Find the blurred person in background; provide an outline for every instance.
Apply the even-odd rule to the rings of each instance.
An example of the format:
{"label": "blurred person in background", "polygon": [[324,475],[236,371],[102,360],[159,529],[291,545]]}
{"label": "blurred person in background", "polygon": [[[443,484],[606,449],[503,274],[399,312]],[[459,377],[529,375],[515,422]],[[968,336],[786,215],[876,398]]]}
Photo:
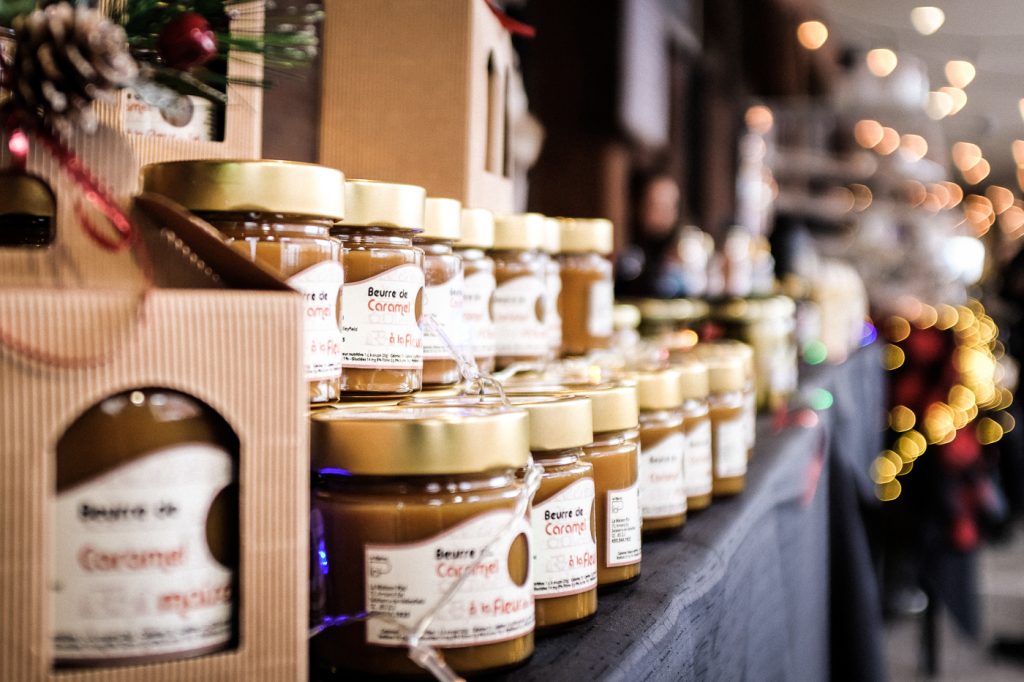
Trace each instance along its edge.
{"label": "blurred person in background", "polygon": [[617,270],[618,275],[617,292],[620,297],[639,297],[672,298],[686,295],[678,246],[682,225],[680,218],[681,191],[678,182],[667,172],[659,171],[637,175],[633,184],[634,192],[632,243],[626,247],[619,258]]}

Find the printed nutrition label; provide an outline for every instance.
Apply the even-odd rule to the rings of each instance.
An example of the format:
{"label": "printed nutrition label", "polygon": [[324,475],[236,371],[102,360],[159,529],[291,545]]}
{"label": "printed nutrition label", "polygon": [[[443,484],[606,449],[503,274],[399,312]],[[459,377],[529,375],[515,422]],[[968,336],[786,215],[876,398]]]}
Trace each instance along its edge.
{"label": "printed nutrition label", "polygon": [[720,422],[715,428],[713,445],[715,453],[715,475],[719,478],[727,478],[745,475],[747,470],[747,447],[746,426],[745,419],[740,418]]}
{"label": "printed nutrition label", "polygon": [[605,563],[607,567],[622,566],[641,562],[641,516],[639,490],[639,485],[635,484],[627,488],[607,491],[607,530]]}

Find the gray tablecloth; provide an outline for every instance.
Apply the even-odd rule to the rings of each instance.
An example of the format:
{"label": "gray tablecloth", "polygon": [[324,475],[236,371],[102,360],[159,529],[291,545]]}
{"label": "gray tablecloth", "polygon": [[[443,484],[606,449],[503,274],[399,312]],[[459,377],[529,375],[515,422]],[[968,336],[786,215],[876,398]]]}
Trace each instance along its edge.
{"label": "gray tablecloth", "polygon": [[[781,432],[769,417],[760,419],[756,454],[749,473],[746,493],[693,515],[678,535],[644,544],[642,577],[636,583],[600,597],[598,615],[590,621],[564,633],[539,639],[534,657],[528,664],[500,678],[519,681],[639,680],[775,680],[880,679],[883,674],[877,604],[860,604],[877,596],[863,585],[874,585],[866,542],[857,507],[870,489],[863,486],[871,458],[877,453],[877,419],[882,403],[880,371],[874,349],[864,349],[843,365],[815,368],[805,374],[797,405],[817,389],[827,389],[835,396],[834,406],[820,412],[816,425],[790,423]],[[872,632],[849,635],[846,622],[836,632],[857,638],[852,642],[830,637],[830,606],[839,591],[845,595],[838,606],[843,617]],[[842,536],[833,538],[844,563],[835,580],[830,580],[830,526],[839,518]],[[839,490],[842,509],[830,511],[830,495]],[[833,482],[834,470],[843,478]]]}

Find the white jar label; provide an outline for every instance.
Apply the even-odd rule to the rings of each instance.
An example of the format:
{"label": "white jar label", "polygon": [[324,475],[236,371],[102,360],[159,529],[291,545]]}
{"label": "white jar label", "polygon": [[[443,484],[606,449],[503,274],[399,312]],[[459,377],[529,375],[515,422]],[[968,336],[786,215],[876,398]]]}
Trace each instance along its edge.
{"label": "white jar label", "polygon": [[713,446],[715,454],[715,473],[718,478],[727,478],[745,475],[747,470],[747,433],[745,420],[741,417],[720,422],[716,425],[714,433]]}
{"label": "white jar label", "polygon": [[506,281],[497,286],[494,293],[492,308],[496,337],[496,353],[500,356],[543,356],[547,354],[548,344],[547,332],[543,320],[543,302],[545,291],[545,284],[541,279],[531,276],[520,276]]}
{"label": "white jar label", "polygon": [[57,494],[54,507],[52,595],[55,657],[62,660],[109,659],[182,653],[225,645],[232,635],[233,571],[218,562],[211,552],[206,531],[207,518],[217,494],[233,482],[232,456],[211,444],[190,443],[157,450]]}
{"label": "white jar label", "polygon": [[745,430],[746,444],[748,450],[754,446],[756,438],[756,422],[757,412],[755,390],[744,391],[743,398],[743,415]]}
{"label": "white jar label", "polygon": [[589,336],[603,338],[612,336],[613,332],[614,289],[612,281],[595,281],[589,286],[587,328]]}
{"label": "white jar label", "polygon": [[635,484],[627,488],[607,491],[607,505],[606,552],[605,563],[607,567],[613,567],[633,564],[641,562],[641,515],[639,491],[639,485]]}
{"label": "white jar label", "polygon": [[639,459],[641,512],[644,519],[662,518],[681,515],[687,511],[686,490],[684,471],[684,452],[686,441],[684,433],[679,432],[671,434],[650,447],[642,448]]}
{"label": "white jar label", "polygon": [[495,356],[495,334],[494,323],[491,317],[491,302],[496,286],[494,274],[484,271],[467,276],[464,282],[464,306],[463,310],[469,349],[473,356],[479,358],[486,358]]}
{"label": "white jar label", "polygon": [[535,597],[539,599],[573,595],[593,589],[597,584],[597,550],[592,520],[595,491],[593,478],[589,477],[576,481],[542,502],[534,504],[531,514],[533,533],[532,539],[533,581]]}
{"label": "white jar label", "polygon": [[562,287],[560,269],[556,266],[548,269],[546,278],[545,313],[545,325],[547,329],[549,349],[553,350],[557,356],[560,352],[562,344],[562,319],[559,312],[558,303]]}
{"label": "white jar label", "polygon": [[[512,511],[494,511],[479,515],[456,527],[421,542],[405,544],[366,545],[364,554],[366,611],[387,614],[406,627],[413,627],[425,614],[436,606],[455,581],[467,570],[470,575],[455,594],[436,614],[421,640],[426,643],[449,647],[473,646],[518,638],[532,631],[535,624],[529,554],[530,525],[525,518],[519,516],[512,531],[504,534],[484,555],[479,564],[473,566],[483,549],[505,530],[513,516]],[[380,618],[371,618],[366,625],[367,643],[398,646],[404,642],[399,628]],[[516,541],[526,542],[522,575],[513,576],[509,563],[510,550]]]}
{"label": "white jar label", "polygon": [[[426,286],[424,290],[423,307],[424,318],[429,314],[455,347],[461,353],[466,341],[464,331],[465,327],[463,315],[463,294],[464,278],[461,272],[442,284]],[[425,326],[423,340],[424,359],[453,359],[452,352],[439,335]]]}
{"label": "white jar label", "polygon": [[416,301],[425,284],[423,269],[414,265],[403,265],[378,274],[370,278],[344,285],[342,301],[343,363],[344,367],[379,369],[421,369],[423,356],[422,335],[417,318]]}
{"label": "white jar label", "polygon": [[343,267],[339,261],[322,261],[292,276],[287,281],[290,286],[303,294],[305,301],[304,334],[304,350],[305,376],[308,381],[332,380],[340,377],[342,366],[342,336],[338,321],[338,301],[343,282]]}
{"label": "white jar label", "polygon": [[710,422],[705,419],[687,433],[684,460],[685,479],[688,497],[696,497],[711,494],[713,486],[711,429]]}

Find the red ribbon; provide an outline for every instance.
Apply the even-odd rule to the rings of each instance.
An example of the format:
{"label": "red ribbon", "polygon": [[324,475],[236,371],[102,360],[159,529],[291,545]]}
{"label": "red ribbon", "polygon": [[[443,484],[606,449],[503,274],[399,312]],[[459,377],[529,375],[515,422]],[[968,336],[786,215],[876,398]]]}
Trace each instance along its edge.
{"label": "red ribbon", "polygon": [[533,38],[536,34],[536,29],[532,26],[517,20],[511,17],[497,4],[496,0],[484,0],[485,3],[501,24],[506,30],[513,34],[528,38]]}

